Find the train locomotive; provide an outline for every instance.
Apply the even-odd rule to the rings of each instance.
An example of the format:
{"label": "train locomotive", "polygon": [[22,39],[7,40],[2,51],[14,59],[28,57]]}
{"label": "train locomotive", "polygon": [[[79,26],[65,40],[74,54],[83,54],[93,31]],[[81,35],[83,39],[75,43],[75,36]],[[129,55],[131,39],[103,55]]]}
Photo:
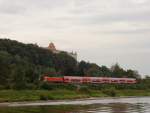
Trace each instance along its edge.
{"label": "train locomotive", "polygon": [[52,77],[44,76],[44,81],[50,83],[67,83],[74,84],[72,83],[83,84],[89,84],[87,83],[92,84],[133,84],[137,83],[137,80],[134,78],[120,78],[104,77],[84,77],[72,76],[56,77]]}

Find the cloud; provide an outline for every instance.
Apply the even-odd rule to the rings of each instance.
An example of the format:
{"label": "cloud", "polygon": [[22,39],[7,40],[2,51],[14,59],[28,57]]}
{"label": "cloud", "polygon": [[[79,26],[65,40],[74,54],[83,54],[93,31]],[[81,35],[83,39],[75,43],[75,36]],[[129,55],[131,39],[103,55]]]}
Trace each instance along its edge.
{"label": "cloud", "polygon": [[0,13],[3,14],[12,14],[23,13],[25,10],[26,9],[20,1],[13,0],[15,1],[11,2],[9,1],[11,0],[0,0]]}
{"label": "cloud", "polygon": [[[14,1],[6,0],[0,0],[0,37],[6,37],[27,43],[37,43],[41,46],[47,46],[49,41],[54,41],[58,47],[58,48],[70,51],[77,50],[79,54],[79,60],[83,59],[95,62],[101,65],[110,65],[116,62],[120,62],[125,68],[133,68],[138,70],[143,74],[150,74],[150,71],[148,71],[147,66],[149,66],[150,62],[144,60],[149,56],[150,42],[149,35],[150,37],[150,7],[150,0],[12,0]],[[137,59],[130,62],[135,56]]]}

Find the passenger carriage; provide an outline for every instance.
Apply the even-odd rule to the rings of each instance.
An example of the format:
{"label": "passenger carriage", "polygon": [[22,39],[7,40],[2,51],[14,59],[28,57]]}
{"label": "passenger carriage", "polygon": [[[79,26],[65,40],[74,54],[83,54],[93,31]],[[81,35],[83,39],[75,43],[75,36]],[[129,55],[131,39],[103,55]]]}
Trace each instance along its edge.
{"label": "passenger carriage", "polygon": [[133,78],[120,78],[104,77],[84,77],[72,76],[56,77],[51,77],[45,76],[44,79],[44,81],[54,83],[73,83],[71,84],[75,83],[80,84],[85,84],[89,83],[94,84],[133,84],[137,83],[137,80]]}

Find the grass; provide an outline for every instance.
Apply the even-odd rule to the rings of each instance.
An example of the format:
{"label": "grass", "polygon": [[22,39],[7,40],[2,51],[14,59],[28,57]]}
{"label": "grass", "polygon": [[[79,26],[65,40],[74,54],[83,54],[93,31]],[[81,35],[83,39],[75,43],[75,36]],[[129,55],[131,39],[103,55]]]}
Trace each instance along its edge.
{"label": "grass", "polygon": [[92,96],[104,96],[102,95],[101,95],[100,91],[94,91],[93,94],[91,90],[91,93],[88,93],[80,91],[63,90],[54,90],[50,91],[46,90],[24,90],[20,91],[14,90],[1,90],[0,93],[0,102],[18,101],[28,101],[45,100],[56,100],[71,99],[88,98]]}
{"label": "grass", "polygon": [[23,90],[20,91],[16,90],[0,90],[0,102],[11,102],[26,101],[30,101],[47,100],[56,100],[73,99],[77,99],[93,97],[113,97],[130,96],[150,96],[150,91],[148,90],[114,90],[116,89],[98,90],[65,90],[66,89],[62,90],[58,89],[56,90]]}

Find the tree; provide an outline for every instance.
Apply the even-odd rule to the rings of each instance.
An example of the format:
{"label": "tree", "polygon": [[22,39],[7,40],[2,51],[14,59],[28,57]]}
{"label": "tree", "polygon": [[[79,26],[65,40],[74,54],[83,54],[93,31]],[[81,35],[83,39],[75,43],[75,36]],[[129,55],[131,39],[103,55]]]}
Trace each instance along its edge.
{"label": "tree", "polygon": [[87,71],[86,69],[85,75],[88,76],[99,77],[101,73],[100,74],[100,70],[98,66],[96,65],[92,65]]}
{"label": "tree", "polygon": [[111,67],[112,75],[114,77],[125,77],[125,71],[120,67],[118,63],[117,63]]}
{"label": "tree", "polygon": [[18,90],[23,89],[25,89],[27,87],[27,83],[26,72],[24,71],[26,71],[23,66],[20,65],[16,65],[18,66],[15,66],[14,70],[12,74],[13,74],[13,78],[12,83],[13,81],[12,86],[14,89],[20,89]]}
{"label": "tree", "polygon": [[75,59],[70,56],[68,56],[65,52],[61,52],[61,53],[55,55],[54,60],[55,67],[57,71],[61,71],[62,75],[74,75],[76,70],[77,62]]}
{"label": "tree", "polygon": [[138,72],[139,71],[130,70],[130,69],[126,71],[126,77],[133,78],[135,78],[140,79],[141,77]]}
{"label": "tree", "polygon": [[10,73],[11,73],[10,69],[10,65],[12,60],[12,56],[7,52],[3,51],[0,51],[0,85],[6,86],[7,85],[8,85]]}
{"label": "tree", "polygon": [[101,76],[111,77],[112,75],[111,71],[110,70],[110,69],[105,66],[101,66],[100,68],[101,74]]}

